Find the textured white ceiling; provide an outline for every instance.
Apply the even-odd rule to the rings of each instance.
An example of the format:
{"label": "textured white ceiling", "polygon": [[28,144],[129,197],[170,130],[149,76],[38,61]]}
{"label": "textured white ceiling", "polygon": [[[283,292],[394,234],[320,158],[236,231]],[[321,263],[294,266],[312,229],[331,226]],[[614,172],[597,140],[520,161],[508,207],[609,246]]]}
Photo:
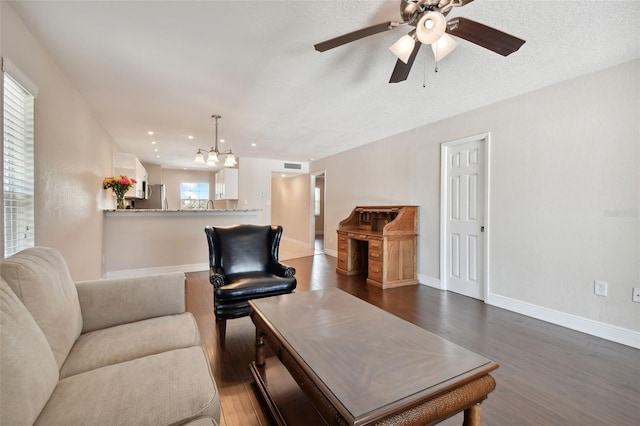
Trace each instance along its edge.
{"label": "textured white ceiling", "polygon": [[[448,17],[463,16],[527,40],[523,48],[506,58],[460,39],[459,47],[440,63],[436,74],[431,50],[423,47],[406,82],[387,84],[397,58],[387,48],[411,28],[404,26],[322,53],[314,51],[313,44],[385,20],[399,20],[399,0],[341,1],[332,0],[300,1],[26,1],[11,2],[21,17],[94,110],[99,119],[124,150],[135,154],[143,161],[174,168],[194,168],[193,155],[198,148],[210,148],[214,138],[212,114],[221,114],[219,137],[227,139],[220,149],[231,149],[241,157],[273,158],[294,161],[317,159],[514,96],[640,57],[640,1],[607,1],[477,0],[461,8],[454,8]],[[151,139],[157,142],[160,158],[155,158]]]}

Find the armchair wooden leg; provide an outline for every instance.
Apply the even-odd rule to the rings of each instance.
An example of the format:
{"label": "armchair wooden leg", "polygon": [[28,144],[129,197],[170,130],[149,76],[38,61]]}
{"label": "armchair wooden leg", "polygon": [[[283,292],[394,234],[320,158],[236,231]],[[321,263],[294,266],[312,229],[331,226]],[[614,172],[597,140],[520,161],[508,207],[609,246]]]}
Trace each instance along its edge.
{"label": "armchair wooden leg", "polygon": [[226,329],[226,319],[220,319],[216,318],[216,323],[218,331],[218,334],[220,345],[223,349],[225,347]]}

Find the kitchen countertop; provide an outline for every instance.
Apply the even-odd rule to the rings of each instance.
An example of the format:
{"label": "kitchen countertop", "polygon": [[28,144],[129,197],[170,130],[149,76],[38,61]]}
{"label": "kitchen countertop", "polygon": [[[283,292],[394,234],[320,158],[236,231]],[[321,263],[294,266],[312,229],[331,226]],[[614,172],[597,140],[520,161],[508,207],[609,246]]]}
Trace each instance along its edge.
{"label": "kitchen countertop", "polygon": [[154,209],[113,209],[104,211],[107,216],[133,216],[164,215],[179,216],[202,215],[254,215],[263,210],[259,209],[234,209],[230,210],[224,209],[184,209],[176,210]]}

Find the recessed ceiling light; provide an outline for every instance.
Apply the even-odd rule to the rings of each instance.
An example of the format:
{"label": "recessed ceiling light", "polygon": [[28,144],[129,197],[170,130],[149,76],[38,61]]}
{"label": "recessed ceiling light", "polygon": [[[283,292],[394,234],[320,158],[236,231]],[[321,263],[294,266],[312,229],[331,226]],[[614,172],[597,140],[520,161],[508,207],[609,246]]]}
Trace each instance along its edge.
{"label": "recessed ceiling light", "polygon": [[257,144],[256,143],[252,143],[251,145],[252,147],[256,147]]}
{"label": "recessed ceiling light", "polygon": [[156,148],[155,147],[154,152],[158,152],[158,148]]}
{"label": "recessed ceiling light", "polygon": [[149,134],[147,135],[154,135],[154,133],[155,132],[151,131],[146,132]]}
{"label": "recessed ceiling light", "polygon": [[219,143],[225,143],[225,140],[223,139],[218,140],[221,142]]}
{"label": "recessed ceiling light", "polygon": [[187,138],[190,139],[194,139],[194,136],[190,135],[188,135]]}
{"label": "recessed ceiling light", "polygon": [[155,145],[156,143],[156,141],[150,141],[152,142],[150,143]]}
{"label": "recessed ceiling light", "polygon": [[156,158],[160,158],[160,155],[156,155]]}

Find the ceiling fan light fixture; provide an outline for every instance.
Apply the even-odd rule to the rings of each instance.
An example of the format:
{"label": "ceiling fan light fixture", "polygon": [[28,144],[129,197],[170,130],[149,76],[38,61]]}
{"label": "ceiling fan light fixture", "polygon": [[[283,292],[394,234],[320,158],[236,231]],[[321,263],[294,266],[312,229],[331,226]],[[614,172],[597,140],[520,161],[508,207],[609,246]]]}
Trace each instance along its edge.
{"label": "ceiling fan light fixture", "polygon": [[416,34],[419,41],[425,44],[432,44],[439,40],[446,30],[446,19],[442,13],[433,11],[430,11],[422,16],[419,21],[416,28]]}
{"label": "ceiling fan light fixture", "polygon": [[431,45],[435,60],[437,62],[444,58],[450,53],[458,46],[458,42],[454,38],[449,35],[445,33],[436,42]]}
{"label": "ceiling fan light fixture", "polygon": [[399,39],[391,46],[389,48],[400,60],[406,64],[408,61],[414,48],[416,41],[413,35],[412,35],[413,32],[403,36]]}

